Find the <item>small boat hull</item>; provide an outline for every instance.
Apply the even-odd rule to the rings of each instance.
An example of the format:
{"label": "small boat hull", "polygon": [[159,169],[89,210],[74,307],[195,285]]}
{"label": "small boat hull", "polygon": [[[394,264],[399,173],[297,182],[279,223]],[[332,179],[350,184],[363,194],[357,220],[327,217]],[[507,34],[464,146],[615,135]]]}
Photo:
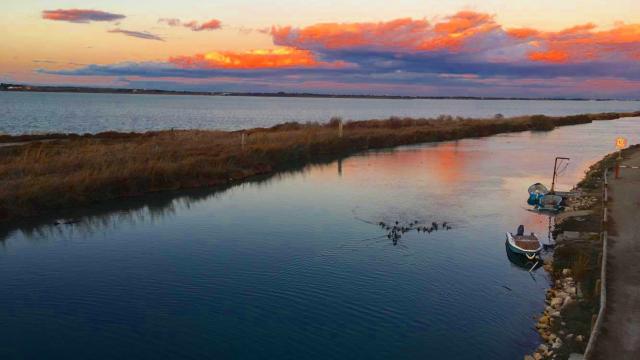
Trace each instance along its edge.
{"label": "small boat hull", "polygon": [[506,242],[508,249],[514,253],[519,254],[524,256],[530,260],[536,258],[542,249],[542,245],[539,241],[537,237],[533,234],[522,237],[515,236],[508,232],[506,235]]}
{"label": "small boat hull", "polygon": [[511,264],[521,269],[526,270],[534,270],[537,268],[542,266],[542,262],[541,262],[536,258],[532,259],[528,259],[525,255],[518,253],[514,253],[509,246],[507,241],[505,241],[505,250],[507,257]]}

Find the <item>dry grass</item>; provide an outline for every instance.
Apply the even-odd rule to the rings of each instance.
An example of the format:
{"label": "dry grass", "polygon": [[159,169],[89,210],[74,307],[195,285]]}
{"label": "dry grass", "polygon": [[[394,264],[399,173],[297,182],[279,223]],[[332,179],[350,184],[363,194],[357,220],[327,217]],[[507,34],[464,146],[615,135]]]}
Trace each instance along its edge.
{"label": "dry grass", "polygon": [[165,131],[140,134],[105,133],[93,135],[73,135],[61,134],[13,137],[1,135],[0,142],[11,142],[29,140],[50,140],[45,142],[34,142],[26,145],[0,148],[0,220],[36,215],[62,208],[84,205],[99,201],[157,191],[219,185],[315,161],[327,160],[367,149],[491,135],[499,133],[529,130],[590,122],[595,119],[610,119],[626,116],[638,116],[640,113],[616,114],[573,115],[555,118],[538,116],[507,119],[502,118],[477,120],[443,117],[439,119],[408,119],[392,118],[385,120],[358,121],[345,123],[343,137],[339,139],[337,129],[339,121],[335,119],[328,124],[310,124],[288,123],[265,129],[248,129],[245,148],[241,147],[241,132],[208,131]]}

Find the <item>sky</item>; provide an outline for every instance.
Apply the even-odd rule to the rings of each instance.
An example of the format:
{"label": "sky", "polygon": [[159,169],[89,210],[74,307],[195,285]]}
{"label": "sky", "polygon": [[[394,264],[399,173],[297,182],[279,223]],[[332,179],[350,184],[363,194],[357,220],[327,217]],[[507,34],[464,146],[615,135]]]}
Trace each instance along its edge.
{"label": "sky", "polygon": [[0,82],[52,85],[68,85],[210,91],[308,92],[342,94],[449,96],[640,98],[640,0],[372,0],[362,1],[227,0],[135,1],[107,0],[54,1],[50,0],[1,0],[0,8]]}

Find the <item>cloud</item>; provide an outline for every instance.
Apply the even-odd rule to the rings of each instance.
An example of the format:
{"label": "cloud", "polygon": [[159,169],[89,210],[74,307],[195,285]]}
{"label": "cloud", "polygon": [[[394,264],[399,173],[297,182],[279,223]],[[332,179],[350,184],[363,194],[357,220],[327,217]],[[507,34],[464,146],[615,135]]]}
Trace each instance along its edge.
{"label": "cloud", "polygon": [[127,36],[134,37],[142,39],[149,40],[163,41],[165,40],[161,37],[157,35],[146,32],[133,31],[121,29],[117,28],[118,29],[112,29],[107,31],[110,33],[119,33]]}
{"label": "cloud", "polygon": [[196,21],[183,22],[183,21],[177,18],[160,18],[157,22],[167,24],[168,26],[177,27],[182,26],[190,29],[193,31],[206,31],[221,29],[222,25],[221,21],[217,19],[212,19],[202,23],[199,23]]}
{"label": "cloud", "polygon": [[210,20],[205,22],[199,25],[195,24],[189,27],[194,31],[213,30],[220,29],[221,27],[221,21],[216,19],[212,19]]}
{"label": "cloud", "polygon": [[[93,65],[70,69],[41,71],[50,74],[73,76],[123,76],[144,79],[183,81],[190,79],[207,79],[212,82],[241,82],[249,91],[252,84],[271,82],[296,89],[306,84],[337,84],[336,89],[349,89],[359,86],[365,91],[385,88],[400,91],[441,91],[434,95],[452,94],[504,95],[525,96],[530,93],[544,96],[544,90],[553,95],[564,94],[571,96],[598,92],[597,84],[607,84],[606,92],[612,93],[615,85],[620,84],[620,91],[637,97],[640,90],[640,24],[617,24],[611,28],[602,30],[590,23],[552,32],[531,28],[504,29],[491,14],[463,11],[447,17],[432,19],[418,19],[404,18],[381,22],[337,23],[323,23],[303,27],[275,26],[268,30],[275,47],[241,52],[204,50],[194,54],[178,55],[161,62],[126,62],[108,65]],[[160,19],[163,23],[192,29],[206,25],[193,22],[185,23],[177,19]]]}
{"label": "cloud", "polygon": [[622,62],[640,60],[640,24],[619,24],[608,30],[597,31],[596,25],[588,23],[568,28],[557,32],[545,32],[532,29],[511,29],[506,32],[514,38],[526,40],[532,49],[528,55],[529,60],[542,62],[557,63],[571,63],[588,62],[605,60]]}
{"label": "cloud", "polygon": [[94,21],[104,21],[109,22],[124,19],[125,15],[111,13],[98,10],[76,9],[58,9],[56,10],[46,10],[42,11],[42,18],[44,19],[58,21],[64,21],[78,23],[88,23]]}
{"label": "cloud", "polygon": [[323,23],[302,28],[282,27],[273,27],[271,32],[275,44],[323,51],[352,50],[356,49],[403,52],[440,51],[458,52],[465,49],[464,45],[470,44],[477,38],[488,35],[501,29],[490,15],[466,11],[462,11],[433,24],[424,18],[416,20],[409,18],[398,19],[386,22],[368,23]]}
{"label": "cloud", "polygon": [[169,26],[175,27],[176,26],[182,26],[182,23],[180,19],[176,18],[160,18],[159,20],[158,18],[158,23],[164,23],[168,25]]}
{"label": "cloud", "polygon": [[285,68],[326,67],[347,67],[348,63],[337,61],[331,63],[319,61],[311,51],[292,48],[279,48],[277,49],[255,50],[243,52],[233,52],[229,51],[221,52],[210,52],[203,54],[198,54],[191,56],[179,56],[170,58],[169,62],[184,68],[233,69]]}

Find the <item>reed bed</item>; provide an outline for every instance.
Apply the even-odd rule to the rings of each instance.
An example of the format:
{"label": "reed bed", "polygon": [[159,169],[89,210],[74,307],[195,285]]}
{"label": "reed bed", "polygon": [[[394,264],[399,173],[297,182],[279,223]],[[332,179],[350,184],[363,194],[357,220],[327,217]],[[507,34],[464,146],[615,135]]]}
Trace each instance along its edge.
{"label": "reed bed", "polygon": [[311,162],[330,160],[368,149],[384,148],[410,144],[486,136],[500,133],[533,130],[547,131],[555,127],[623,117],[640,116],[640,112],[624,113],[588,114],[562,117],[532,116],[514,118],[470,119],[443,117],[436,119],[393,118],[381,120],[353,121],[343,123],[343,137],[339,136],[338,129],[342,120],[334,117],[328,124],[308,123],[285,123],[269,128],[260,128],[234,132],[193,130],[162,131],[145,133],[55,134],[44,135],[0,136],[0,144],[24,141],[24,145],[0,147],[0,221],[43,214],[70,207],[85,206],[96,202],[152,192],[228,184],[254,176],[303,165]]}

